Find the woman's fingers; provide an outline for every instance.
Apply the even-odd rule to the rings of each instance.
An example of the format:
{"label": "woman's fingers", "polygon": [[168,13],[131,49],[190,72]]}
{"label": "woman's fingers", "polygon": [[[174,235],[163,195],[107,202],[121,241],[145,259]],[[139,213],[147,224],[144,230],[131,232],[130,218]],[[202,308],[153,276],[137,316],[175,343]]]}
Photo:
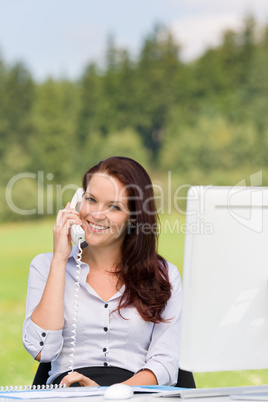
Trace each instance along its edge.
{"label": "woman's fingers", "polygon": [[73,225],[82,225],[82,222],[79,217],[79,213],[76,210],[69,208],[69,202],[66,207],[58,212],[55,224],[53,230],[53,252],[54,256],[57,255],[65,259],[68,258],[69,254],[70,254],[72,245],[71,246],[70,227]]}
{"label": "woman's fingers", "polygon": [[79,217],[79,213],[73,209],[69,209],[65,208],[65,209],[59,211],[56,220],[54,227],[54,233],[62,233],[63,230],[66,235],[67,235],[71,226],[75,224],[77,225],[81,225],[83,223],[82,222]]}
{"label": "woman's fingers", "polygon": [[98,384],[94,381],[87,377],[75,371],[65,376],[61,381],[61,385],[66,385],[64,386],[68,387],[74,383],[78,382],[81,386],[98,386]]}
{"label": "woman's fingers", "polygon": [[56,223],[54,227],[54,232],[59,232],[60,234],[63,230],[65,234],[68,234],[68,232],[71,226],[74,225],[81,225],[82,223],[82,221],[78,218],[75,217],[71,215],[66,215],[60,224]]}
{"label": "woman's fingers", "polygon": [[79,222],[81,223],[80,219],[78,218],[79,214],[76,210],[68,208],[66,208],[59,211],[57,216],[55,226],[60,227],[61,227],[66,223],[67,219],[72,219],[76,220],[76,223]]}

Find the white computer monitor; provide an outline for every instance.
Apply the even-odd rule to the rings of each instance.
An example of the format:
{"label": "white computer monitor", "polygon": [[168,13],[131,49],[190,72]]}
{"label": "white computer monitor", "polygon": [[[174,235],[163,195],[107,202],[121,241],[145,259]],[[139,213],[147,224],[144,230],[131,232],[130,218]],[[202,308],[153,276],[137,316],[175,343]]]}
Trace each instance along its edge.
{"label": "white computer monitor", "polygon": [[268,187],[230,187],[196,186],[189,189],[187,196],[187,212],[185,228],[185,244],[183,274],[183,302],[180,368],[197,372],[263,369],[268,369]]}

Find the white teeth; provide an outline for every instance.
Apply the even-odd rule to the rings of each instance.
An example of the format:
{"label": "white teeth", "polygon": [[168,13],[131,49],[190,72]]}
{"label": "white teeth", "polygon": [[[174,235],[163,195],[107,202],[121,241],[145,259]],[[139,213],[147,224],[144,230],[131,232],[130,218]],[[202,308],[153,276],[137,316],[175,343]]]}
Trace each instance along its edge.
{"label": "white teeth", "polygon": [[108,228],[108,227],[101,226],[96,224],[90,223],[89,224],[93,229],[98,230],[104,230]]}

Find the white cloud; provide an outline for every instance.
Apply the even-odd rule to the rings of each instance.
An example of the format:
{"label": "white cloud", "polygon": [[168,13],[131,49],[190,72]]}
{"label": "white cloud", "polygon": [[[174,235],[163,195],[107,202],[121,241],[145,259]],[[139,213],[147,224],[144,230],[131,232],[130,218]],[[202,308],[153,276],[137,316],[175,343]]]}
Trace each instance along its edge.
{"label": "white cloud", "polygon": [[240,16],[249,13],[253,13],[258,18],[267,20],[268,16],[268,0],[223,0],[225,1],[217,0],[162,0],[163,3],[167,3],[171,6],[179,11],[193,15],[196,12],[201,13],[207,12],[221,14],[223,13],[226,14],[231,11],[233,13],[239,14]]}
{"label": "white cloud", "polygon": [[202,15],[194,16],[175,21],[169,26],[174,36],[182,48],[182,58],[186,61],[191,60],[201,55],[206,48],[216,46],[220,43],[224,31],[228,29],[238,30],[242,26],[241,16],[240,18],[234,14],[224,15]]}
{"label": "white cloud", "polygon": [[102,53],[106,42],[107,38],[106,32],[98,26],[91,23],[81,21],[79,24],[75,24],[70,27],[63,32],[62,39],[66,40],[66,45],[67,50],[72,49],[74,54],[80,61],[84,62],[88,60],[90,55],[91,59],[98,59]]}

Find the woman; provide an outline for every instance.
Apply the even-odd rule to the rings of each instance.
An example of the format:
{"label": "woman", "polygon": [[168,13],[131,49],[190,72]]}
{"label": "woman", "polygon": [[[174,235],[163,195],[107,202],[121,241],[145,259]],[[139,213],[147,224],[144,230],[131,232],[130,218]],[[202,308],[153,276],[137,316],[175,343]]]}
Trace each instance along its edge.
{"label": "woman", "polygon": [[[157,216],[151,180],[144,168],[134,160],[123,157],[110,157],[87,171],[83,179],[83,188],[85,192],[79,213],[72,209],[68,203],[65,209],[59,211],[53,231],[53,252],[40,255],[33,260],[30,268],[25,321],[23,329],[23,338],[24,346],[35,359],[42,362],[51,361],[52,365],[48,383],[72,385],[110,385],[117,382],[123,382],[129,385],[174,385],[177,379],[179,352],[179,333],[181,310],[181,282],[177,268],[157,254]],[[76,278],[78,247],[71,245],[70,227],[75,224],[81,225],[85,232],[85,240],[82,257],[75,343],[73,337],[73,301]],[[74,370],[68,374],[70,360],[73,360]]]}

